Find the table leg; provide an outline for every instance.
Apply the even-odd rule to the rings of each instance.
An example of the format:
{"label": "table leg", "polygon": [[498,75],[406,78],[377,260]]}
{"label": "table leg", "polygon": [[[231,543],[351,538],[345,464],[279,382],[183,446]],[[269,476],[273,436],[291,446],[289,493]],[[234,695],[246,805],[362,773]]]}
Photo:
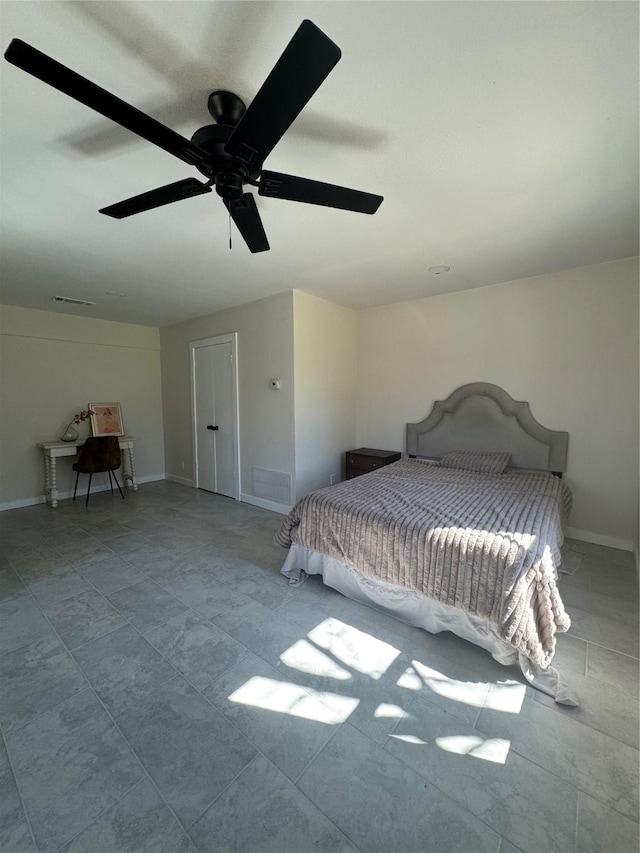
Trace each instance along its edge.
{"label": "table leg", "polygon": [[51,498],[50,491],[51,493],[50,465],[50,457],[46,454],[43,455],[44,467],[44,493],[46,502],[49,502]]}
{"label": "table leg", "polygon": [[130,485],[135,493],[138,489],[138,486],[135,480],[135,467],[133,449],[131,447],[126,449],[125,455],[128,461],[128,471],[125,471],[124,476],[125,484],[128,488]]}
{"label": "table leg", "polygon": [[58,504],[57,477],[57,461],[55,455],[50,458],[50,487],[51,507],[56,508]]}

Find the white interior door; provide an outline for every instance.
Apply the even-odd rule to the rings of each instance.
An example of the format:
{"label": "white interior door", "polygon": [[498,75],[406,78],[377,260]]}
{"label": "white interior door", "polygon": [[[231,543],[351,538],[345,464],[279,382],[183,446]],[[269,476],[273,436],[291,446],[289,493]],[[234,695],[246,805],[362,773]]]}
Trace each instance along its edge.
{"label": "white interior door", "polygon": [[238,498],[237,469],[237,426],[235,365],[234,360],[234,346],[231,340],[222,339],[218,341],[192,343],[195,441],[196,487],[234,498]]}

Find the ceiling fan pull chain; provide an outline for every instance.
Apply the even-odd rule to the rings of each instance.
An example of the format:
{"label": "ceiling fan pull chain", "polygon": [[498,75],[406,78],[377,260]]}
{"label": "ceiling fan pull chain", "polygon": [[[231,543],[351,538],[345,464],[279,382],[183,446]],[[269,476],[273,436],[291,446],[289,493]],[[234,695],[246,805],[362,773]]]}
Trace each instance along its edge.
{"label": "ceiling fan pull chain", "polygon": [[229,211],[229,248],[231,251],[232,247],[232,243],[231,224],[231,215]]}

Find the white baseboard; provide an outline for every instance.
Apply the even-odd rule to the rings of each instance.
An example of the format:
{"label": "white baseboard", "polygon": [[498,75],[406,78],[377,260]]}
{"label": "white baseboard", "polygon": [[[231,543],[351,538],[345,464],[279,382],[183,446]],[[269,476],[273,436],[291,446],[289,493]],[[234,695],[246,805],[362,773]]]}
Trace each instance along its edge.
{"label": "white baseboard", "polygon": [[566,530],[566,536],[573,539],[627,551],[634,551],[633,542],[630,540],[594,533],[569,526]]}
{"label": "white baseboard", "polygon": [[[46,498],[43,494],[38,496],[0,503],[0,512],[41,504],[46,502]],[[161,474],[143,476],[135,478],[138,485],[153,482],[164,480],[165,476]],[[73,489],[66,491],[59,491],[57,500],[62,500],[73,497]],[[92,485],[92,494],[108,490],[111,487],[107,484],[96,486]],[[86,495],[86,485],[84,489],[80,483],[78,497]]]}
{"label": "white baseboard", "polygon": [[195,488],[195,481],[192,479],[190,479],[171,474],[166,474],[165,479],[169,481],[173,482],[193,488]]}
{"label": "white baseboard", "polygon": [[136,474],[136,483],[139,484],[162,481],[166,479],[166,475],[164,473],[162,474],[149,475],[142,477],[138,477]]}
{"label": "white baseboard", "polygon": [[246,494],[240,494],[240,501],[285,515],[289,513],[291,509],[291,506]]}
{"label": "white baseboard", "polygon": [[0,511],[6,511],[44,503],[46,499],[43,495],[38,497],[21,499],[13,501],[8,501],[0,503]]}

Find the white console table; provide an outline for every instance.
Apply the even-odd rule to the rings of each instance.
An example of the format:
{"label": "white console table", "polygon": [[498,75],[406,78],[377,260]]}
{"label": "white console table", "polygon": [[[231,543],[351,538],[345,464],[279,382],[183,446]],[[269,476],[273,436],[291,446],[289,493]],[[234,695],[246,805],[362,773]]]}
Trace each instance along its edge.
{"label": "white console table", "polygon": [[[85,438],[72,442],[55,441],[37,444],[43,453],[44,461],[45,487],[45,497],[54,509],[58,504],[57,475],[57,458],[65,456],[72,456],[76,454],[79,447],[84,446]],[[135,469],[133,449],[133,445],[137,437],[125,435],[117,438],[122,452],[123,462],[122,466],[124,485],[137,491],[138,487],[135,478]]]}

